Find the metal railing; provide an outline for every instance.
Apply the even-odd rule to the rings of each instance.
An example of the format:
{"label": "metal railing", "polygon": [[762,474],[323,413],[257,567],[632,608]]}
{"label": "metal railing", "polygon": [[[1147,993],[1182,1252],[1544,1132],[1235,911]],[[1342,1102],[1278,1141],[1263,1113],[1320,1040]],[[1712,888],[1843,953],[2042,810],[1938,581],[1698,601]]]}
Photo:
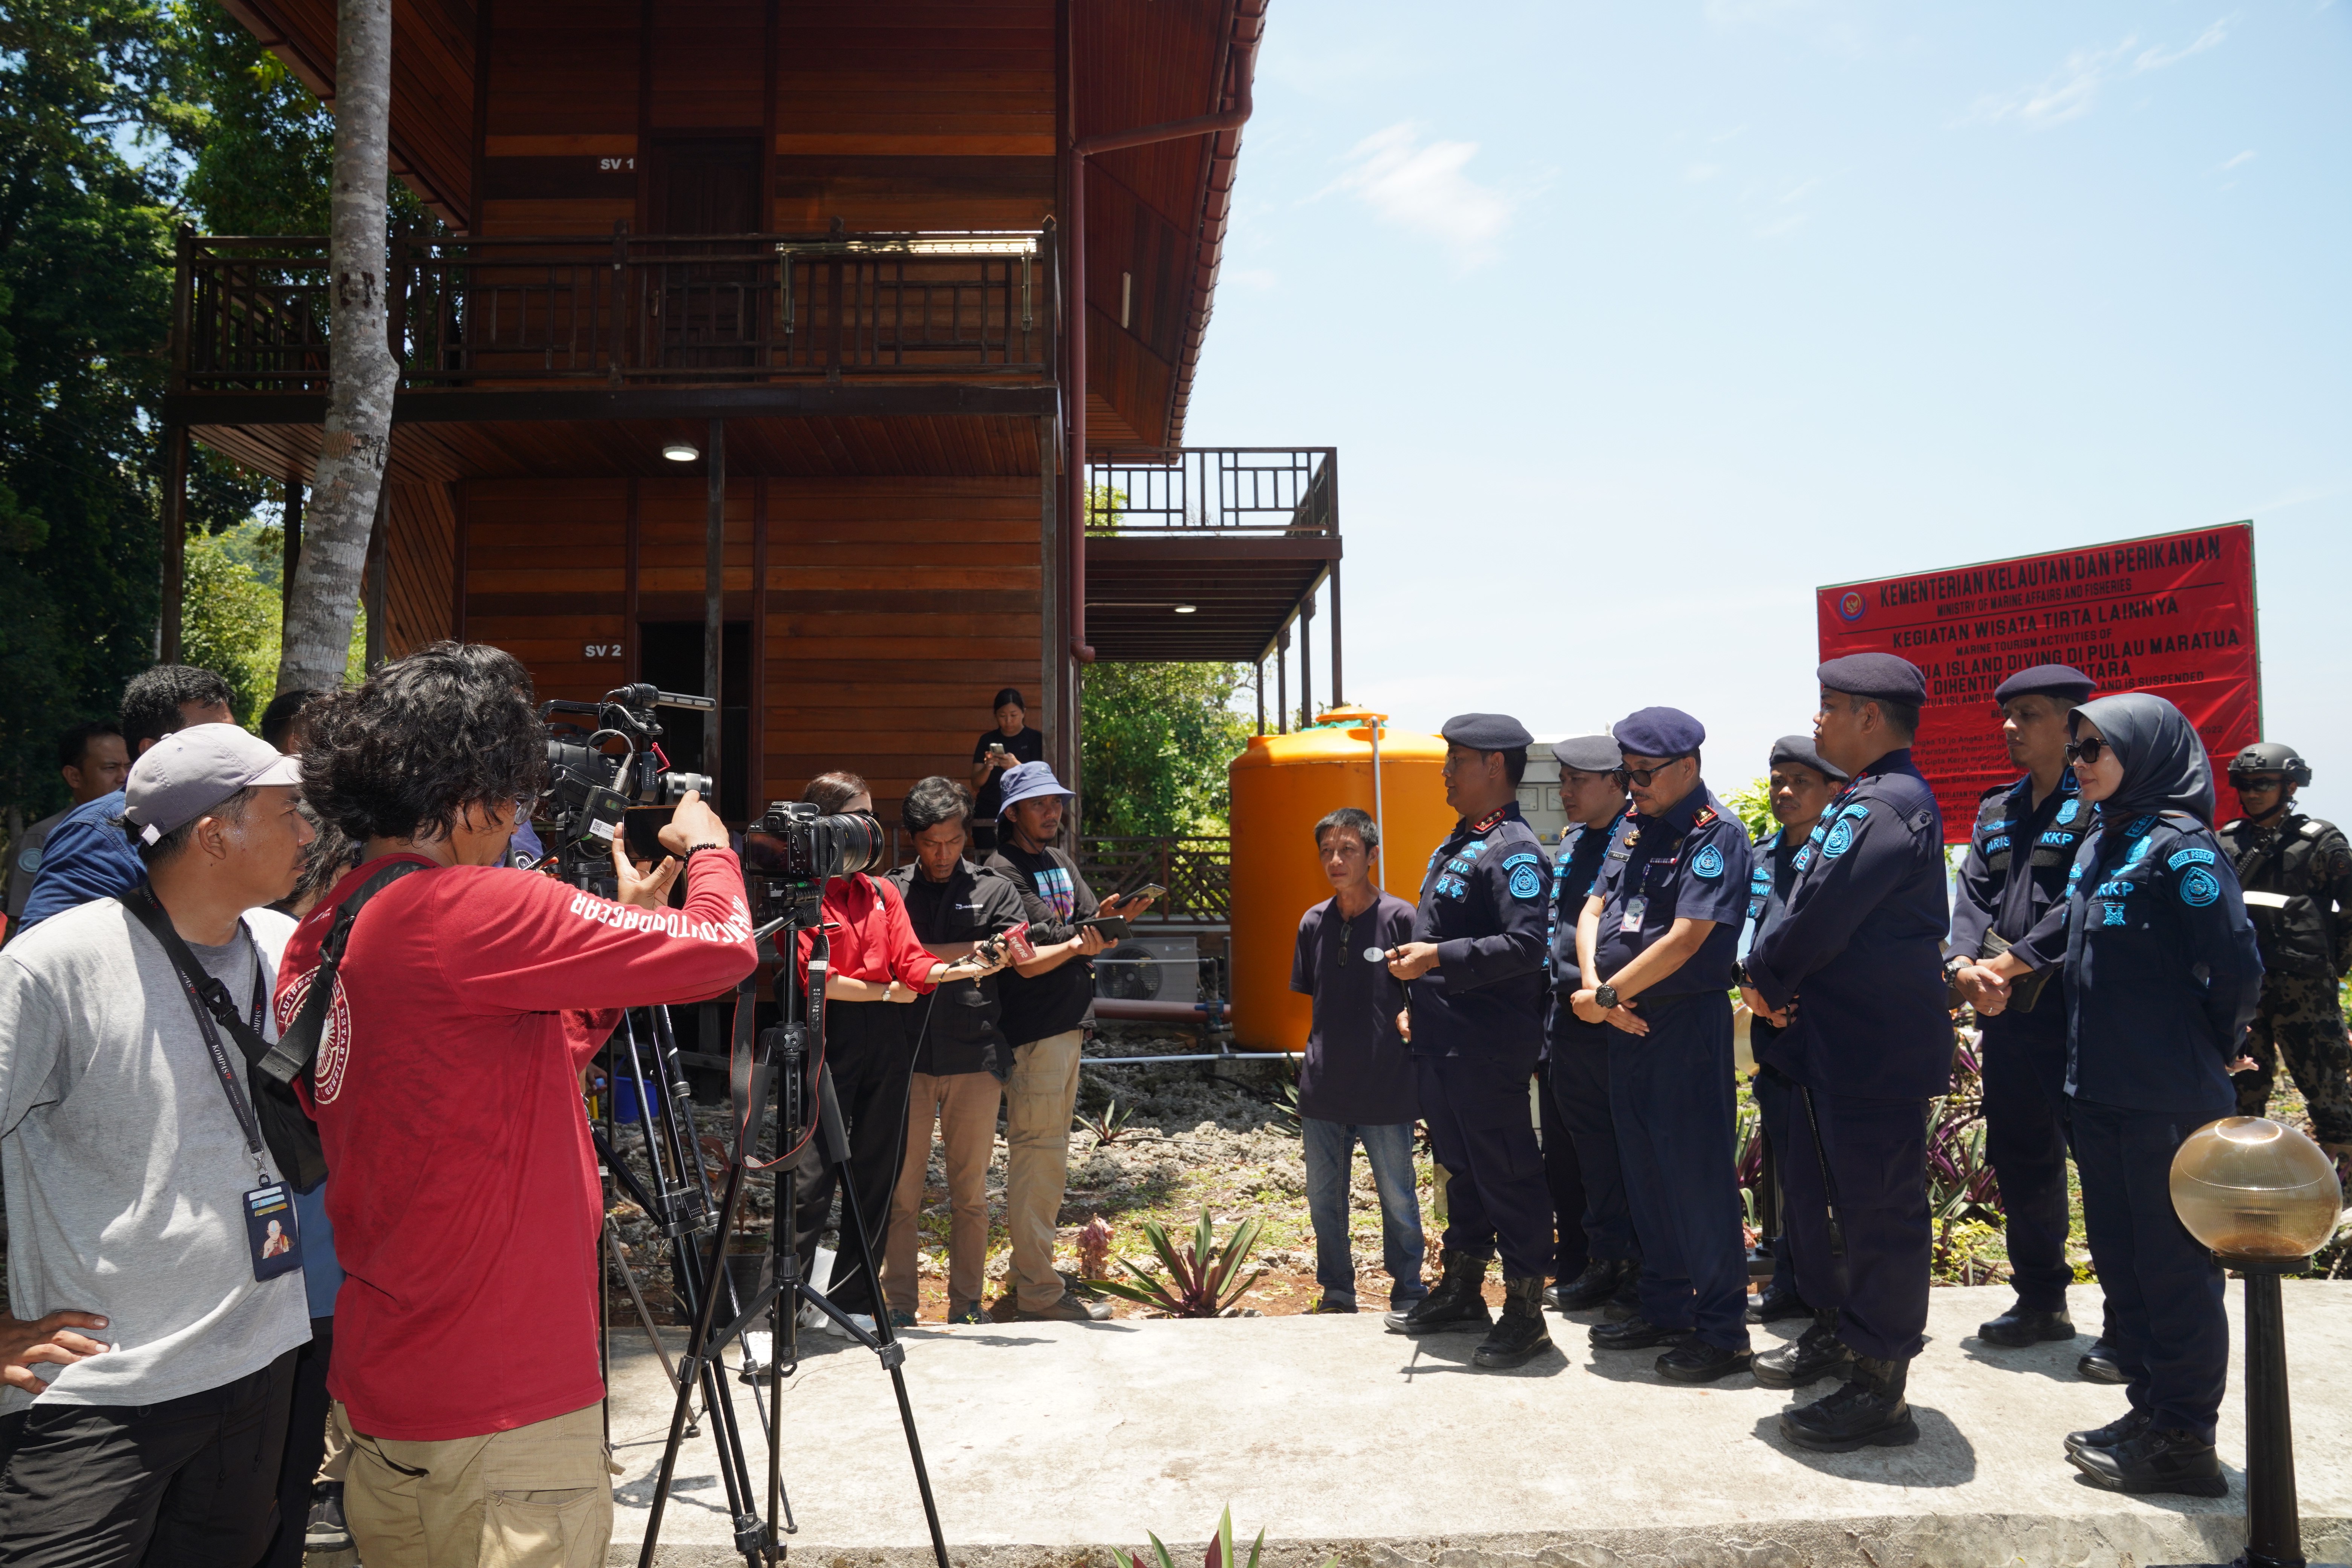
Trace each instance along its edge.
{"label": "metal railing", "polygon": [[[1051,230],[1034,233],[971,233],[569,237],[455,240],[395,237],[387,253],[388,329],[404,387],[598,382],[606,385],[885,377],[1052,377],[1058,306]],[[322,392],[327,388],[330,279],[324,237],[243,238],[184,236],[179,247],[173,376],[184,391]]]}
{"label": "metal railing", "polygon": [[1289,534],[1336,534],[1335,448],[1188,448],[1138,458],[1105,457],[1088,461],[1087,474],[1089,500],[1088,532],[1118,534],[1201,531]]}
{"label": "metal railing", "polygon": [[1075,852],[1082,873],[1098,896],[1105,897],[1125,885],[1156,882],[1170,890],[1141,920],[1146,926],[1158,923],[1223,925],[1231,921],[1230,838],[1222,836],[1126,837],[1081,836]]}

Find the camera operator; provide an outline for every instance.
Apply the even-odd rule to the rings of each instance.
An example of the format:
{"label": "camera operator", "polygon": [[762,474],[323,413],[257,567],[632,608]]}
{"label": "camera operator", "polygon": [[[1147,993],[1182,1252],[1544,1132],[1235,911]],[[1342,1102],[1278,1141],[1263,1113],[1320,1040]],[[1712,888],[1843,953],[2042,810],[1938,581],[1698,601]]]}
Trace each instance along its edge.
{"label": "camera operator", "polygon": [[1151,901],[1147,895],[1097,901],[1071,856],[1056,847],[1068,795],[1044,762],[1024,763],[1004,773],[1001,847],[985,865],[1012,878],[1022,889],[1036,957],[1014,965],[1014,979],[1005,982],[1003,1029],[1013,1047],[1013,1064],[1006,1086],[1008,1163],[1005,1200],[1016,1314],[1022,1320],[1098,1321],[1109,1317],[1108,1307],[1070,1295],[1053,1264],[1055,1229],[1066,1181],[1070,1131],[1084,1036],[1093,1020],[1094,976],[1090,958],[1110,944],[1090,920],[1138,914]]}
{"label": "camera operator", "polygon": [[65,911],[0,954],[0,1163],[6,1174],[9,1311],[0,1321],[0,1552],[8,1563],[249,1568],[269,1541],[298,1350],[310,1336],[299,1252],[247,1216],[288,1213],[286,1188],[261,1129],[233,1030],[197,1003],[194,986],[206,984],[239,1028],[266,1029],[266,997],[293,922],[260,907],[291,888],[309,830],[295,806],[298,765],[229,724],[192,727],[149,752],[131,772],[123,801],[146,884]]}
{"label": "camera operator", "polygon": [[[862,874],[827,880],[820,914],[829,937],[824,1050],[848,1139],[847,1175],[877,1258],[887,1246],[888,1215],[906,1127],[916,1027],[893,1004],[912,1004],[944,982],[995,973],[1003,960],[982,955],[941,963],[919,940],[896,887]],[[794,1228],[803,1275],[811,1275],[818,1237],[826,1226],[839,1173],[823,1162],[813,1139],[802,1153]],[[843,1245],[825,1293],[834,1305],[870,1331],[880,1296],[849,1246]],[[871,796],[862,777],[834,772],[811,780],[802,798],[826,815],[872,812]],[[815,932],[801,932],[798,960],[805,979]],[[842,1332],[828,1317],[826,1331]]]}
{"label": "camera operator", "polygon": [[[940,986],[923,1018],[916,1041],[904,1155],[892,1204],[883,1269],[894,1325],[911,1326],[918,1311],[917,1226],[935,1122],[942,1143],[951,1218],[949,1249],[948,1321],[981,1322],[989,1211],[985,1184],[1010,1050],[1000,1026],[1001,1004],[996,979],[984,977]],[[919,781],[903,801],[900,814],[918,858],[890,873],[918,938],[940,959],[958,960],[1024,919],[1020,888],[1001,873],[975,866],[963,858],[971,804],[970,790],[945,776]]]}
{"label": "camera operator", "polygon": [[618,1022],[619,1009],[698,1000],[725,991],[757,963],[741,872],[723,824],[698,795],[688,793],[660,843],[683,860],[688,897],[678,909],[661,907],[681,865],[666,858],[658,868],[631,867],[615,838],[616,902],[500,864],[545,772],[545,736],[530,705],[530,679],[512,656],[489,647],[437,642],[305,711],[304,783],[310,803],[362,847],[360,861],[301,922],[289,944],[276,1004],[282,1025],[299,1016],[343,904],[378,888],[349,930],[311,1075],[304,1081],[332,1173],[327,1204],[344,1274],[330,1375],[338,1413],[353,1436],[344,1511],[369,1568],[425,1568],[481,1560],[520,1564],[602,1564],[611,1531],[610,1471],[599,1404],[597,1239],[603,1200],[579,1095],[579,1072]]}

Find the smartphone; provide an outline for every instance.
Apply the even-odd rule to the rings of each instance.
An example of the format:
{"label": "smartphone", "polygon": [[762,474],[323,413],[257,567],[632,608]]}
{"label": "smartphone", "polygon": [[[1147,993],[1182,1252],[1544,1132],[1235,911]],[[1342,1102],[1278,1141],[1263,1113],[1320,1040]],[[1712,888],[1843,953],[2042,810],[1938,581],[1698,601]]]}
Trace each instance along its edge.
{"label": "smartphone", "polygon": [[1148,883],[1118,895],[1120,901],[1139,899],[1155,900],[1164,898],[1168,890],[1165,887],[1155,883]]}
{"label": "smartphone", "polygon": [[646,861],[656,867],[668,853],[658,841],[658,831],[672,821],[675,812],[675,805],[659,806],[631,806],[625,812],[624,820],[627,855],[634,861]]}
{"label": "smartphone", "polygon": [[987,752],[992,755],[1003,755],[1007,754],[1005,747],[1002,743],[992,742],[987,748]]}
{"label": "smartphone", "polygon": [[1091,929],[1097,931],[1107,941],[1120,941],[1129,934],[1129,924],[1123,917],[1097,916],[1078,920],[1073,923],[1077,930]]}

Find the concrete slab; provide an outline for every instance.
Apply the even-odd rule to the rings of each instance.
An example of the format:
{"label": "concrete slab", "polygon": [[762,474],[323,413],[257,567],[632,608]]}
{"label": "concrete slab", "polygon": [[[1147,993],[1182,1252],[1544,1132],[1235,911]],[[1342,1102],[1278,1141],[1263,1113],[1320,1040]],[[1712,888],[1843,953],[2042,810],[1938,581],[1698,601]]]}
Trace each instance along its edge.
{"label": "concrete slab", "polygon": [[[1513,1373],[1470,1369],[1474,1334],[1413,1341],[1383,1332],[1378,1316],[992,1326],[909,1332],[908,1380],[953,1561],[961,1568],[1108,1563],[1104,1547],[1139,1547],[1153,1530],[1187,1563],[1230,1504],[1238,1533],[1267,1530],[1269,1565],[1312,1567],[1330,1552],[1368,1568],[1993,1568],[2003,1565],[2228,1563],[2243,1545],[2242,1408],[2235,1358],[2220,1443],[2234,1485],[2228,1500],[2121,1498],[2082,1482],[2062,1457],[2062,1435],[2121,1413],[2121,1390],[2079,1381],[2072,1367],[2089,1339],[2015,1352],[1980,1345],[1973,1329],[2011,1300],[2006,1287],[1933,1292],[1929,1345],[1911,1381],[1924,1440],[1910,1448],[1813,1456],[1780,1440],[1776,1418],[1792,1401],[1742,1376],[1712,1389],[1664,1384],[1644,1354],[1600,1356],[1555,1315],[1557,1352]],[[798,1512],[793,1556],[830,1568],[914,1568],[930,1556],[889,1382],[869,1352],[823,1337],[785,1390],[786,1481]],[[2287,1282],[2285,1302],[2306,1552],[2317,1563],[2352,1553],[2352,1283]],[[635,1562],[670,1407],[660,1370],[641,1333],[617,1338],[613,1422],[622,1464],[614,1562]],[[662,1537],[662,1564],[736,1563],[709,1436],[688,1444]],[[2098,1322],[2096,1289],[2081,1288],[2072,1305],[2078,1323]],[[750,1390],[732,1384],[748,1424]],[[1759,1349],[1794,1324],[1760,1331]]]}

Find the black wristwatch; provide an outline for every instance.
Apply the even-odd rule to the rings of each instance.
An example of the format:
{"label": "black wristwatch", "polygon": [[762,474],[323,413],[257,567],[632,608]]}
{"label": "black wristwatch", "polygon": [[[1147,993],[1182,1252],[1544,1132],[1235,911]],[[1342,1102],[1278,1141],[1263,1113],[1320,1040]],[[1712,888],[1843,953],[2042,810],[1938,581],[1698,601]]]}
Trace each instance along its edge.
{"label": "black wristwatch", "polygon": [[1612,984],[1602,983],[1595,987],[1594,997],[1597,1005],[1605,1011],[1613,1010],[1619,1004],[1618,993]]}

